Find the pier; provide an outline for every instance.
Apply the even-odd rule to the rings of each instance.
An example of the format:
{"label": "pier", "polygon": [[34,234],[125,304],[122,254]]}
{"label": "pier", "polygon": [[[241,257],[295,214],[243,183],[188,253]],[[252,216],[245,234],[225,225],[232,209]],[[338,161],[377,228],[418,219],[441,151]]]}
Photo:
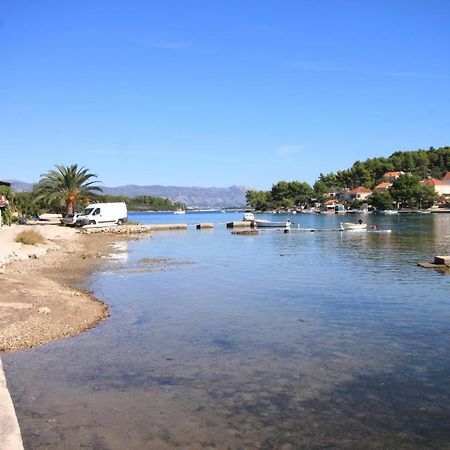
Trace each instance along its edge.
{"label": "pier", "polygon": [[250,227],[254,227],[254,222],[252,221],[232,221],[234,222],[229,222],[226,224],[227,228],[231,228]]}

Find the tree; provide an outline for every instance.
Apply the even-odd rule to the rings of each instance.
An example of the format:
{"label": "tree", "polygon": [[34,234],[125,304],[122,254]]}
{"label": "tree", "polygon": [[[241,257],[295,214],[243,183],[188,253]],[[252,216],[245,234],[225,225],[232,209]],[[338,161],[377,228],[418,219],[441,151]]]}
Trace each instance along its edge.
{"label": "tree", "polygon": [[12,199],[12,192],[9,186],[0,185],[0,200],[4,200],[5,201],[5,205],[1,208],[0,209],[0,223],[6,223],[7,225],[11,225],[11,216],[10,203]]}
{"label": "tree", "polygon": [[95,196],[97,192],[102,192],[102,189],[95,185],[99,182],[93,179],[98,176],[91,173],[84,167],[79,168],[77,164],[73,164],[69,166],[56,165],[56,170],[51,170],[45,174],[41,174],[41,179],[36,188],[37,200],[43,200],[50,204],[55,204],[65,208],[66,214],[72,214],[75,210],[76,202]]}
{"label": "tree", "polygon": [[264,191],[248,190],[246,194],[247,205],[257,210],[267,210],[271,202],[270,192]]}
{"label": "tree", "polygon": [[439,196],[435,189],[433,185],[424,185],[420,184],[417,190],[416,195],[417,201],[420,208],[431,207],[435,202]]}
{"label": "tree", "polygon": [[379,190],[375,190],[369,198],[369,203],[378,210],[391,210],[394,206],[392,197],[389,191],[383,192]]}
{"label": "tree", "polygon": [[414,175],[405,174],[398,177],[394,182],[390,189],[390,193],[393,199],[400,205],[410,207],[414,207],[417,201],[417,194],[420,187],[420,181],[419,177]]}

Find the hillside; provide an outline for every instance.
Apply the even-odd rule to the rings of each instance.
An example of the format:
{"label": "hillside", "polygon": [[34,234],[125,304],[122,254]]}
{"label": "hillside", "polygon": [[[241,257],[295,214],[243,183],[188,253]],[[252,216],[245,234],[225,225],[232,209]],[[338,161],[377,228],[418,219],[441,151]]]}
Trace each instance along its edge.
{"label": "hillside", "polygon": [[[148,186],[130,185],[114,187],[101,186],[105,195],[121,195],[129,197],[134,197],[144,195],[148,195],[167,198],[173,202],[183,203],[189,207],[214,208],[242,206],[246,205],[245,193],[248,188],[235,185],[225,188],[210,187],[206,188],[200,187],[186,187],[170,186],[152,185]],[[12,183],[12,189],[17,192],[29,192],[33,189],[33,184],[15,180],[6,180]]]}

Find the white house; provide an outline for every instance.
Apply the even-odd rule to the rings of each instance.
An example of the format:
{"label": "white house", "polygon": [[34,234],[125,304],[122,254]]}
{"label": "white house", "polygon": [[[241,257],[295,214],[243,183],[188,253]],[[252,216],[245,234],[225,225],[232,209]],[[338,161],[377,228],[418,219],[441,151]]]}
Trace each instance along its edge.
{"label": "white house", "polygon": [[433,178],[429,178],[420,182],[424,185],[429,185],[434,186],[435,191],[441,196],[445,196],[446,197],[450,196],[450,183],[448,183],[444,180],[440,180]]}
{"label": "white house", "polygon": [[340,199],[346,201],[361,200],[365,200],[372,194],[371,190],[361,186],[356,188],[355,188],[340,194]]}

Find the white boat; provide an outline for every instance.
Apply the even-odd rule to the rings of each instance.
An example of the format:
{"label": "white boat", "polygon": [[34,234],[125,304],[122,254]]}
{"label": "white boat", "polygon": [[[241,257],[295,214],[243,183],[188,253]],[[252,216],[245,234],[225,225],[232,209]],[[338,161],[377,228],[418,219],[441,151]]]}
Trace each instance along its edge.
{"label": "white boat", "polygon": [[398,210],[385,210],[383,211],[379,211],[380,214],[385,215],[394,215],[398,214]]}
{"label": "white boat", "polygon": [[174,214],[177,215],[181,215],[186,213],[185,210],[177,209],[179,210],[174,211]]}
{"label": "white boat", "polygon": [[362,231],[367,229],[367,224],[365,223],[353,223],[349,222],[343,223],[341,222],[340,224],[341,230],[354,231]]}
{"label": "white boat", "polygon": [[243,221],[247,221],[246,222],[250,221],[254,221],[255,219],[254,214],[250,212],[245,212],[243,216]]}
{"label": "white boat", "polygon": [[258,219],[260,220],[255,220],[255,225],[260,228],[287,228],[290,226],[291,222],[290,220],[284,221],[271,221],[263,219]]}

